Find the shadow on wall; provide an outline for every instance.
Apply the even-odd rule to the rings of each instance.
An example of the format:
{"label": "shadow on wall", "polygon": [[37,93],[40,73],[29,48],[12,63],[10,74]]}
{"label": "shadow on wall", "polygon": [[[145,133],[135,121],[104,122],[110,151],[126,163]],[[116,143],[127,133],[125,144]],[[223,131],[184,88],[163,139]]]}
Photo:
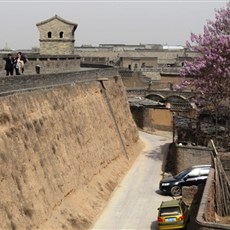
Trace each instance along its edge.
{"label": "shadow on wall", "polygon": [[[190,211],[190,221],[186,229],[188,230],[199,229],[199,228],[196,222],[196,219],[200,204],[204,188],[204,185],[198,185],[197,188],[196,194],[194,196],[193,200],[191,202]],[[186,202],[189,203],[190,203],[190,202]]]}
{"label": "shadow on wall", "polygon": [[133,118],[138,128],[143,129],[144,127],[144,112],[145,108],[143,107],[136,107],[132,106],[130,107]]}
{"label": "shadow on wall", "polygon": [[168,151],[168,153],[166,157],[166,161],[164,169],[164,172],[168,173],[175,174],[177,173],[175,167],[176,169],[177,156],[176,152],[176,148],[175,143],[171,143],[169,146]]}

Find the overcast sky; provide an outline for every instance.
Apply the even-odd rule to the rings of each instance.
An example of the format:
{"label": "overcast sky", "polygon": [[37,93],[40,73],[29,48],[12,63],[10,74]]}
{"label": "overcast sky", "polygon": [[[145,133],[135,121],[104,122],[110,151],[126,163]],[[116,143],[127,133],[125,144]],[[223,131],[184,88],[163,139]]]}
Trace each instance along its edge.
{"label": "overcast sky", "polygon": [[0,1],[0,49],[3,49],[7,44],[10,49],[30,49],[33,47],[39,47],[39,33],[36,24],[52,17],[56,14],[64,19],[78,24],[75,34],[75,46],[80,46],[84,44],[96,46],[100,44],[152,44],[185,45],[186,41],[190,41],[190,33],[203,34],[203,28],[208,19],[214,20],[215,10],[226,6],[227,1],[210,1],[206,0],[202,1],[190,1],[186,0],[182,1],[156,1],[152,0],[146,1],[127,1],[123,0],[117,1],[73,1],[51,1],[46,0],[40,1],[31,0],[27,1],[12,0]]}

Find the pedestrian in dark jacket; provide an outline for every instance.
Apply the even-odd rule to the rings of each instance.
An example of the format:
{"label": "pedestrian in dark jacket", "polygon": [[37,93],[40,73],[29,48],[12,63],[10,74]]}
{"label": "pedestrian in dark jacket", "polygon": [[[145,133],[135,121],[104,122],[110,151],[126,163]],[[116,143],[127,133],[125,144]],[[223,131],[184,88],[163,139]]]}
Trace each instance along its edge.
{"label": "pedestrian in dark jacket", "polygon": [[8,54],[7,58],[4,60],[6,61],[5,65],[6,75],[8,75],[6,76],[13,75],[14,67],[14,59],[12,55],[10,54]]}

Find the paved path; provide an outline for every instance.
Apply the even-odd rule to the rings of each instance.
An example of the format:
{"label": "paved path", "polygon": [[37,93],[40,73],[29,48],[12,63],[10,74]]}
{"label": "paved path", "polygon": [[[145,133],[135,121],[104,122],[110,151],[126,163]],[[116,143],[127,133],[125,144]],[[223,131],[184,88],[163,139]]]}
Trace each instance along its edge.
{"label": "paved path", "polygon": [[140,138],[146,143],[146,147],[143,152],[137,159],[121,183],[114,192],[106,208],[92,229],[95,230],[101,230],[140,229],[157,229],[157,209],[162,201],[172,199],[171,197],[161,195],[158,190],[159,182],[161,178],[164,157],[168,149],[168,145],[172,140],[170,133],[158,133],[158,135],[151,135],[140,131]]}

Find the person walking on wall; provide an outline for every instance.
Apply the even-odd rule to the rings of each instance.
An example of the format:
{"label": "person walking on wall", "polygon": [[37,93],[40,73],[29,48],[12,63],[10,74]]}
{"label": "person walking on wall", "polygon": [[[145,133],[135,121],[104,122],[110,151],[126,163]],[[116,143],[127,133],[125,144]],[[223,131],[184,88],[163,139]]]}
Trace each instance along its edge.
{"label": "person walking on wall", "polygon": [[24,73],[24,66],[27,61],[25,56],[21,54],[23,53],[19,52],[18,51],[17,58],[15,60],[15,65],[16,75],[20,75]]}
{"label": "person walking on wall", "polygon": [[21,57],[22,62],[23,60],[23,64],[24,64],[22,69],[22,73],[24,73],[24,67],[27,61],[27,59],[25,55],[23,54],[21,53],[23,52],[18,52],[18,53]]}
{"label": "person walking on wall", "polygon": [[6,63],[5,64],[6,76],[13,75],[14,67],[14,59],[12,55],[13,54],[8,54],[7,58],[5,59]]}

